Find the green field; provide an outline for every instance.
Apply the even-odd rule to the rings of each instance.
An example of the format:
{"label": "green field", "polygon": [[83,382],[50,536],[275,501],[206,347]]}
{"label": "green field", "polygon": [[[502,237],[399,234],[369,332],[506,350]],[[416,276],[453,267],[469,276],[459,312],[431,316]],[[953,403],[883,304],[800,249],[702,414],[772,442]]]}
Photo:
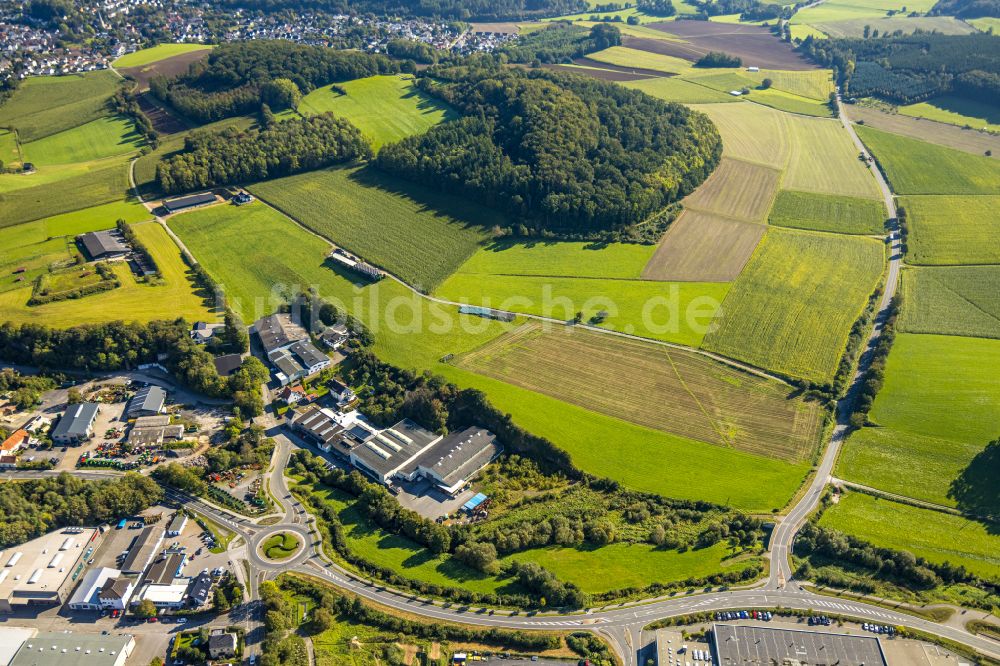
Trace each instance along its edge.
{"label": "green field", "polygon": [[0,130],[0,166],[9,167],[15,167],[21,163],[21,158],[16,135],[13,131]]}
{"label": "green field", "polygon": [[857,133],[876,157],[886,174],[896,194],[1000,194],[1000,161],[991,158],[976,156],[960,151],[863,126],[856,126]]}
{"label": "green field", "polygon": [[957,516],[900,504],[859,493],[848,493],[836,504],[827,509],[820,520],[820,525],[840,530],[884,547],[905,550],[936,563],[950,562],[954,565],[962,565],[972,572],[992,581],[1000,580],[1000,535],[991,532],[983,524]]}
{"label": "green field", "polygon": [[[0,247],[5,248],[0,258],[0,292],[22,288],[29,284],[52,264],[58,262],[68,262],[76,254],[74,239],[76,235],[96,230],[113,228],[117,219],[124,219],[130,223],[149,219],[150,215],[142,205],[130,202],[108,204],[15,226],[0,228]],[[24,269],[23,273],[13,273],[18,269]]]}
{"label": "green field", "polygon": [[983,17],[970,19],[966,21],[981,31],[986,32],[992,28],[994,32],[1000,34],[1000,17]]}
{"label": "green field", "polygon": [[615,46],[595,53],[588,54],[587,59],[626,68],[633,68],[650,70],[668,74],[679,74],[691,70],[691,63],[685,59],[619,46]]}
{"label": "green field", "polygon": [[46,324],[55,327],[63,327],[120,320],[131,321],[143,321],[184,317],[191,321],[216,321],[220,315],[206,307],[202,299],[193,293],[194,287],[188,277],[188,270],[181,257],[179,250],[161,226],[154,222],[142,222],[132,226],[136,234],[149,250],[161,272],[161,278],[149,284],[137,283],[125,262],[114,263],[115,273],[122,286],[111,291],[90,295],[82,299],[61,301],[38,306],[26,307],[32,289],[28,286],[0,293],[0,320]]}
{"label": "green field", "polygon": [[705,337],[704,348],[787,375],[823,383],[832,379],[845,348],[849,332],[882,275],[884,263],[883,243],[873,239],[806,232],[772,228],[723,302],[718,328]]}
{"label": "green field", "polygon": [[700,104],[738,102],[739,99],[730,95],[726,92],[722,92],[675,77],[654,77],[621,83],[626,87],[636,89],[663,100],[688,104]]}
{"label": "green field", "polygon": [[108,113],[107,101],[114,93],[121,80],[116,74],[108,70],[98,70],[90,73],[48,77],[31,77],[22,82],[9,100],[0,106],[0,127],[14,126],[18,130],[20,140],[25,143],[66,130],[102,117]]}
{"label": "green field", "polygon": [[790,113],[823,118],[831,118],[834,114],[827,101],[818,101],[773,88],[763,90],[752,89],[748,95],[744,95],[743,99]]}
{"label": "green field", "polygon": [[[324,261],[329,245],[262,204],[239,207],[219,206],[174,216],[169,223],[200,262],[225,289],[229,304],[248,322],[272,312],[298,288],[315,287],[322,297],[344,306],[368,324],[376,336],[375,350],[383,360],[405,368],[434,371],[460,386],[481,389],[502,412],[509,413],[517,424],[568,451],[577,465],[598,476],[612,478],[632,488],[679,498],[703,499],[761,513],[783,506],[802,482],[807,468],[685,439],[597,413],[438,361],[446,355],[470,351],[516,325],[457,315],[454,309],[434,304],[409,293],[404,287],[390,280],[359,288]],[[669,461],[673,474],[663,474],[648,465],[649,458]]]}
{"label": "green field", "polygon": [[298,538],[291,533],[283,532],[268,537],[261,545],[261,549],[267,558],[274,560],[283,560],[289,558],[297,552],[301,544]]}
{"label": "green field", "polygon": [[123,116],[106,116],[71,129],[22,145],[25,160],[39,166],[84,162],[135,152],[144,145],[144,138],[136,131],[133,121]]}
{"label": "green field", "polygon": [[707,114],[716,125],[722,137],[725,156],[765,165],[778,169],[784,169],[787,165],[790,152],[790,134],[787,124],[788,115],[765,106],[750,104],[705,104],[691,107]]}
{"label": "green field", "polygon": [[[724,69],[706,74],[688,74],[684,76],[686,80],[724,93],[731,99],[747,100],[779,110],[794,113],[822,117],[832,117],[832,111],[827,103],[831,87],[829,71],[823,70],[815,70],[799,72],[793,72],[766,70],[761,72],[748,72],[741,69]],[[738,98],[729,95],[729,91],[740,90],[744,88],[749,89],[749,93]],[[762,89],[761,84],[766,77],[773,81],[769,89]]]}
{"label": "green field", "polygon": [[482,247],[460,267],[460,272],[466,274],[492,275],[608,278],[634,279],[639,277],[643,268],[655,251],[655,247],[646,245],[619,243],[600,245],[582,242],[546,241],[522,241],[502,239],[490,242]]}
{"label": "green field", "polygon": [[935,0],[920,0],[901,4],[895,0],[828,0],[822,3],[796,12],[790,22],[794,24],[816,25],[853,19],[878,19],[886,16],[886,12],[890,10],[900,10],[905,6],[907,11],[928,12],[935,3]]}
{"label": "green field", "polygon": [[335,84],[346,91],[346,96],[333,91],[331,86],[325,86],[312,91],[301,100],[297,111],[304,115],[315,115],[327,112],[346,118],[358,127],[372,142],[376,150],[384,144],[394,142],[406,137],[423,133],[436,124],[456,117],[454,111],[440,101],[418,90],[413,84],[412,75],[395,75],[391,76],[377,76]]}
{"label": "green field", "polygon": [[993,132],[1000,131],[1000,108],[990,104],[969,99],[951,96],[941,96],[924,102],[898,107],[898,113],[905,115],[930,119],[940,122],[962,126],[967,126],[977,129],[986,129]]}
{"label": "green field", "polygon": [[425,290],[433,289],[472,255],[487,236],[486,229],[504,221],[500,214],[461,198],[436,193],[420,186],[387,176],[370,168],[334,168],[259,183],[249,188],[252,192],[310,229],[398,276],[409,284]]}
{"label": "green field", "polygon": [[884,225],[886,213],[882,203],[874,200],[791,191],[780,191],[770,212],[769,223],[776,226],[847,234],[880,235],[884,232]]}
{"label": "green field", "polygon": [[165,43],[123,55],[114,61],[113,65],[118,68],[127,68],[148,65],[168,58],[192,52],[212,50],[213,46],[209,45],[193,43]]}
{"label": "green field", "polygon": [[1000,338],[1000,266],[987,266],[924,267],[907,269],[903,274],[903,309],[900,321],[901,330],[916,333],[931,333],[979,337]]}
{"label": "green field", "polygon": [[996,215],[1000,207],[1000,196],[933,196],[909,196],[901,198],[898,203],[906,209],[910,232],[907,241],[907,262],[915,264],[940,265],[983,264],[1000,263],[1000,216]]}
{"label": "green field", "polygon": [[124,202],[129,190],[127,165],[121,158],[111,158],[82,165],[90,169],[79,170],[74,168],[71,176],[64,178],[46,179],[39,181],[33,178],[35,174],[9,176],[29,183],[40,182],[37,185],[4,191],[0,188],[0,228],[112,202]]}
{"label": "green field", "polygon": [[826,120],[790,115],[786,117],[790,131],[790,150],[788,166],[781,185],[785,189],[875,199],[880,198],[876,181],[866,165],[858,159],[858,152],[848,133],[837,120]]}
{"label": "green field", "polygon": [[812,26],[834,38],[843,38],[848,37],[859,38],[863,37],[866,26],[883,34],[893,33],[898,30],[906,34],[911,34],[918,30],[929,32],[936,31],[943,34],[957,35],[974,33],[975,29],[964,21],[948,16],[932,16],[911,17],[898,15],[893,17],[869,18],[858,18],[816,23]]}

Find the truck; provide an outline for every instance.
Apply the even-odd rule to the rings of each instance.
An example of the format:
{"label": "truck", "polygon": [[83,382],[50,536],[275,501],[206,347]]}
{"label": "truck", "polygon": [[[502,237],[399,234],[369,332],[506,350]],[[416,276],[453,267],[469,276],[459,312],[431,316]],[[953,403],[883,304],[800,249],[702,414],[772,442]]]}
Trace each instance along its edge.
{"label": "truck", "polygon": [[127,519],[121,519],[117,525],[116,529],[123,529],[126,525],[127,523]]}

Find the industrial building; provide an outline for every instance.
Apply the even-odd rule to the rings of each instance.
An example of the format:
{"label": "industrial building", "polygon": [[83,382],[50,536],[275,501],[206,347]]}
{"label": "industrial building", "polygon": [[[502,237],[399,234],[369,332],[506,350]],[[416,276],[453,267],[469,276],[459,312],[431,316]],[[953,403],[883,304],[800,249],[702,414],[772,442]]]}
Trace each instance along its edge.
{"label": "industrial building", "polygon": [[182,511],[178,511],[172,519],[167,528],[166,535],[169,537],[175,537],[181,534],[188,521],[187,515]]}
{"label": "industrial building", "polygon": [[100,531],[92,528],[66,528],[57,530],[25,543],[0,551],[0,612],[12,612],[17,606],[44,605],[61,605],[66,601],[72,589],[83,573],[87,559],[91,557],[99,541]]}
{"label": "industrial building", "polygon": [[144,528],[134,540],[122,564],[121,570],[127,574],[137,575],[143,573],[157,552],[163,539],[164,531],[161,526],[152,525]]}
{"label": "industrial building", "polygon": [[85,233],[77,237],[77,241],[91,260],[106,260],[124,257],[130,250],[123,237],[117,229]]}
{"label": "industrial building", "polygon": [[275,375],[281,385],[288,385],[316,374],[331,365],[332,361],[311,343],[307,331],[286,313],[278,313],[258,320],[253,327],[270,362],[276,371]]}
{"label": "industrial building", "polygon": [[133,427],[130,431],[127,440],[130,446],[135,447],[155,445],[161,445],[167,442],[177,442],[184,438],[184,426],[180,424],[173,425],[146,427]]}
{"label": "industrial building", "polygon": [[126,419],[132,419],[140,417],[151,416],[162,414],[164,410],[167,395],[165,390],[158,386],[152,385],[148,385],[138,390],[129,403],[125,413]]}
{"label": "industrial building", "polygon": [[99,405],[92,403],[78,403],[80,404],[69,405],[50,435],[54,443],[61,445],[73,445],[78,444],[90,438],[93,433],[93,425],[99,412]]}
{"label": "industrial building", "polygon": [[862,636],[787,628],[715,623],[712,630],[711,646],[718,666],[731,666],[751,664],[837,664],[841,666],[887,666],[887,661],[878,638],[874,636]]}
{"label": "industrial building", "polygon": [[46,632],[39,633],[23,642],[11,661],[9,666],[123,666],[135,648],[134,636],[127,634],[110,635],[69,632]]}
{"label": "industrial building", "polygon": [[135,585],[133,580],[123,576],[120,570],[103,567],[90,570],[84,575],[80,584],[68,602],[68,607],[73,610],[92,611],[107,609],[125,610]]}
{"label": "industrial building", "polygon": [[297,432],[324,451],[334,453],[367,475],[384,484],[391,485],[395,481],[415,481],[421,478],[429,480],[444,493],[455,495],[483,468],[502,452],[502,447],[490,431],[474,427],[444,436],[432,432],[407,419],[401,421],[386,429],[377,429],[358,412],[339,413],[318,407],[312,407],[291,417],[289,424]]}

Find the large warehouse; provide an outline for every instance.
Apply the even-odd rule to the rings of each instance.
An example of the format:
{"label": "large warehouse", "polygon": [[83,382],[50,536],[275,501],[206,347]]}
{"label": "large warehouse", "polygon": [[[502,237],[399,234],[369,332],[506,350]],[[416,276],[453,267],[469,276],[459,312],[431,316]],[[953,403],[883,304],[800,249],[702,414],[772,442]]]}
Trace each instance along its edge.
{"label": "large warehouse", "polygon": [[38,634],[25,640],[12,659],[10,666],[123,666],[135,647],[134,637],[128,634],[106,635],[78,632],[47,632]]}
{"label": "large warehouse", "polygon": [[723,624],[713,624],[712,639],[712,648],[719,666],[745,666],[757,664],[837,664],[841,666],[888,666],[878,637],[864,636],[764,626]]}
{"label": "large warehouse", "polygon": [[98,543],[99,531],[92,528],[67,528],[51,532],[34,540],[0,551],[0,612],[10,613],[18,606],[41,605],[60,605],[66,601],[71,590],[83,572],[87,559],[91,557]]}

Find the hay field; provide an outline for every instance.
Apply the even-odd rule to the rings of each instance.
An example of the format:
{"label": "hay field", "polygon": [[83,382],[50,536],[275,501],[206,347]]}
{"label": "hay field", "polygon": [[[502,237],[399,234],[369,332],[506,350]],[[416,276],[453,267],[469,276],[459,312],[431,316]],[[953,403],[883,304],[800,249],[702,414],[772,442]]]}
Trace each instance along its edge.
{"label": "hay field", "polygon": [[768,220],[770,224],[785,227],[845,234],[877,235],[884,234],[885,210],[881,201],[786,190],[778,193]]}
{"label": "hay field", "polygon": [[724,301],[718,328],[704,337],[703,348],[794,377],[822,383],[832,379],[844,350],[849,332],[882,275],[884,262],[883,243],[874,239],[771,228]]}
{"label": "hay field", "polygon": [[919,333],[933,333],[981,337],[1000,338],[1000,266],[956,266],[952,267],[922,267],[909,269],[903,272],[903,289],[904,305],[900,321],[900,328],[908,332]]}
{"label": "hay field", "polygon": [[427,95],[413,86],[411,74],[369,77],[336,84],[348,92],[345,96],[333,91],[331,86],[325,86],[312,91],[301,100],[298,111],[302,115],[316,115],[327,112],[346,118],[356,125],[371,142],[376,150],[383,145],[413,135],[421,134],[436,124],[456,117],[455,112],[441,101]]}
{"label": "hay field", "polygon": [[718,215],[724,217],[753,222],[762,222],[771,206],[781,173],[777,170],[748,162],[724,157],[718,167],[695,191],[683,200],[684,208]]}
{"label": "hay field", "polygon": [[[790,23],[816,26],[822,23],[830,23],[854,19],[865,20],[875,20],[885,17],[887,11],[893,9],[898,10],[903,6],[893,0],[828,0],[821,4],[801,10],[793,15]],[[934,0],[918,0],[905,5],[908,11],[927,12],[935,4]]]}
{"label": "hay field", "polygon": [[730,219],[693,210],[686,210],[672,225],[661,241],[655,253],[643,271],[642,276],[650,280],[668,280],[718,282],[730,282],[738,277],[767,230],[764,225]]}
{"label": "hay field", "polygon": [[455,363],[464,368],[604,414],[683,437],[792,462],[803,462],[810,459],[817,443],[822,417],[818,405],[791,398],[791,387],[735,370],[695,353],[659,348],[649,343],[565,327],[550,328],[531,322],[461,357]]}
{"label": "hay field", "polygon": [[499,239],[486,243],[460,267],[459,272],[467,274],[525,276],[610,278],[634,279],[639,278],[643,268],[655,251],[654,246],[624,243],[602,245],[586,242]]}
{"label": "hay field", "polygon": [[455,302],[484,306],[519,313],[530,314],[568,321],[581,311],[585,322],[601,312],[605,313],[600,327],[653,339],[697,347],[711,327],[729,288],[729,284],[713,282],[665,282],[640,279],[625,279],[467,274],[460,271],[451,276],[434,292],[435,296]]}
{"label": "hay field", "polygon": [[880,196],[875,179],[868,167],[857,158],[858,153],[849,135],[837,120],[823,120],[788,115],[787,122],[791,135],[789,164],[782,181],[782,188],[794,190],[876,199]]}
{"label": "hay field", "polygon": [[728,94],[693,83],[677,77],[653,77],[622,83],[625,87],[640,90],[654,97],[667,101],[688,104],[728,103],[737,103],[739,99]]}
{"label": "hay field", "polygon": [[856,126],[857,133],[874,155],[885,172],[896,194],[980,194],[995,195],[1000,194],[1000,160],[978,156],[900,135],[892,134],[864,126]]}
{"label": "hay field", "polygon": [[487,229],[503,221],[501,215],[463,198],[444,195],[367,168],[354,167],[326,169],[258,183],[250,187],[250,191],[315,232],[369,261],[388,270],[419,289],[430,291],[444,280],[472,255],[487,237]]}
{"label": "hay field", "polygon": [[21,159],[16,134],[12,131],[0,130],[0,162],[7,167],[16,167],[21,163]]}
{"label": "hay field", "polygon": [[1000,535],[993,533],[983,524],[962,517],[914,507],[858,493],[849,493],[825,512],[818,524],[837,529],[885,547],[904,550],[938,564],[946,562],[964,566],[971,572],[994,581],[1000,580]]}
{"label": "hay field", "polygon": [[599,62],[626,68],[635,68],[654,71],[672,75],[687,72],[691,67],[691,62],[680,58],[621,46],[614,46],[602,51],[588,54],[586,58]]}
{"label": "hay field", "polygon": [[867,25],[873,30],[878,30],[880,34],[892,33],[899,29],[905,34],[911,34],[918,29],[927,32],[937,31],[943,34],[958,35],[974,33],[975,29],[965,22],[949,16],[895,17],[888,17],[884,16],[880,18],[858,18],[816,23],[813,26],[833,38],[861,38],[864,34],[864,29]]}
{"label": "hay field", "polygon": [[29,143],[22,144],[25,160],[41,166],[67,164],[91,161],[113,156],[133,153],[141,148],[145,142],[142,136],[138,133],[132,120],[124,116],[106,116]]}
{"label": "hay field", "polygon": [[80,299],[63,301],[28,307],[26,303],[31,294],[31,286],[0,293],[0,319],[19,323],[26,322],[39,323],[55,327],[62,327],[119,320],[138,321],[184,317],[191,321],[217,321],[222,314],[214,311],[194,292],[195,287],[188,277],[188,269],[181,258],[180,251],[160,225],[154,222],[141,222],[132,226],[140,240],[146,245],[161,271],[161,278],[150,284],[138,283],[125,263],[119,262],[113,265],[115,272],[122,286],[113,290],[90,295]]}
{"label": "hay field", "polygon": [[922,118],[963,127],[967,126],[976,129],[984,129],[995,132],[1000,131],[1000,111],[997,107],[990,104],[969,99],[951,96],[941,96],[919,103],[898,107],[898,113],[908,116]]}
{"label": "hay field", "polygon": [[717,126],[722,137],[725,156],[784,170],[790,154],[790,134],[787,124],[788,115],[776,110],[759,105],[745,104],[709,104],[692,106],[707,114]]}
{"label": "hay field", "polygon": [[1000,208],[1000,196],[940,196],[909,196],[900,198],[899,203],[906,209],[910,230],[908,240],[907,263],[933,265],[984,264],[1000,263],[1000,217],[997,213]]}
{"label": "hay field", "polygon": [[0,126],[14,126],[18,131],[20,140],[25,143],[66,130],[102,117],[108,112],[107,101],[114,93],[121,80],[117,75],[109,70],[99,70],[94,72],[62,76],[29,77],[21,84],[8,101],[0,106]]}
{"label": "hay field", "polygon": [[830,118],[834,115],[832,109],[826,101],[819,101],[773,88],[768,89],[752,89],[748,95],[744,95],[743,99],[790,113],[821,118]]}
{"label": "hay field", "polygon": [[211,45],[192,43],[165,43],[123,55],[115,60],[112,64],[117,68],[125,68],[145,66],[173,57],[194,52],[207,51],[213,49]]}
{"label": "hay field", "polygon": [[856,122],[862,122],[872,128],[909,137],[976,155],[981,156],[988,150],[1000,156],[1000,135],[965,130],[959,127],[921,118],[912,117],[857,105],[848,107],[848,114]]}
{"label": "hay field", "polygon": [[57,168],[40,180],[30,175],[9,177],[23,179],[18,184],[40,183],[16,189],[0,190],[0,228],[115,201],[122,202],[126,200],[129,188],[126,162],[118,157],[73,166],[68,172],[74,174],[69,176]]}

